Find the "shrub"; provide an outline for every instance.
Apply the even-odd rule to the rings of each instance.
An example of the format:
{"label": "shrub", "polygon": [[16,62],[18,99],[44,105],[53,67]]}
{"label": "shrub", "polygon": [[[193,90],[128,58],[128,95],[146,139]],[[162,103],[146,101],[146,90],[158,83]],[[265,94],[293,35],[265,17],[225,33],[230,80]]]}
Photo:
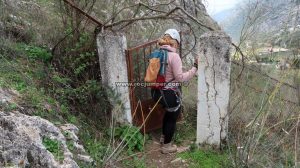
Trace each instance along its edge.
{"label": "shrub", "polygon": [[46,63],[47,62],[49,62],[52,58],[51,52],[50,54],[45,48],[43,48],[35,46],[27,45],[25,45],[23,46],[26,53],[30,59],[35,60],[40,60]]}
{"label": "shrub", "polygon": [[64,157],[61,145],[63,145],[58,140],[54,140],[47,137],[44,137],[42,143],[43,141],[43,144],[49,152],[51,152],[58,161],[62,161],[64,158]]}
{"label": "shrub", "polygon": [[[129,153],[133,153],[134,150],[143,151],[144,147],[144,137],[141,133],[139,129],[140,128],[138,128],[134,126],[130,126],[126,125],[124,126],[123,126],[116,128],[115,132],[115,136],[123,140],[124,140],[128,147],[128,151]],[[146,136],[145,139],[148,139],[147,135],[144,136]]]}

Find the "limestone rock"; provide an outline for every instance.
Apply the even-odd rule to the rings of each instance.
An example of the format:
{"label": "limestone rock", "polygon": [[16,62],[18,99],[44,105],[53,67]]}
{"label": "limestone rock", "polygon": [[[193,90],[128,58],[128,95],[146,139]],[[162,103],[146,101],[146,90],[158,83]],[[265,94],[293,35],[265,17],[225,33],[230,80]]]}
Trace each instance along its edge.
{"label": "limestone rock", "polygon": [[9,103],[13,103],[15,98],[16,98],[20,95],[16,92],[17,91],[11,90],[0,88],[0,104]]}
{"label": "limestone rock", "polygon": [[75,125],[71,124],[65,124],[59,127],[64,131],[68,131],[73,132],[76,134],[77,134],[79,130]]}
{"label": "limestone rock", "polygon": [[[13,165],[22,167],[26,166],[38,168],[40,167],[47,168],[76,168],[78,167],[77,163],[73,160],[72,155],[68,149],[66,144],[66,140],[60,130],[50,122],[46,120],[39,117],[33,116],[29,116],[22,114],[18,112],[10,113],[12,112],[0,112],[0,167],[8,165]],[[43,144],[43,138],[46,137],[55,140],[61,143],[61,149],[64,156],[63,160],[60,162],[56,160],[52,153],[49,152]]]}
{"label": "limestone rock", "polygon": [[173,160],[172,159],[171,163],[174,164],[182,161],[182,158],[177,158]]}
{"label": "limestone rock", "polygon": [[[62,125],[58,128],[50,122],[39,117],[33,116],[29,116],[25,114],[28,109],[25,110],[17,104],[17,101],[20,97],[18,92],[13,90],[0,88],[0,106],[5,107],[12,103],[16,104],[22,113],[18,112],[18,110],[14,112],[4,112],[0,110],[0,167],[13,166],[25,167],[27,166],[37,168],[41,167],[62,168],[74,168],[79,167],[73,158],[76,158],[83,162],[94,164],[94,161],[87,154],[83,146],[80,144],[78,136],[79,130],[74,124],[66,124]],[[60,143],[60,154],[63,159],[59,161],[54,157],[52,153],[48,151],[43,143],[44,137]],[[67,147],[67,143],[73,143],[74,149],[69,150]]]}
{"label": "limestone rock", "polygon": [[74,149],[72,150],[76,151],[76,155],[75,157],[79,160],[88,164],[94,164],[94,160],[89,156],[87,154],[83,146],[80,144],[79,139],[77,135],[79,131],[79,130],[75,125],[71,124],[65,124],[61,126],[60,127],[60,128],[64,134],[66,138],[69,142],[73,144]]}
{"label": "limestone rock", "polygon": [[84,162],[89,163],[93,163],[94,161],[90,156],[84,155],[79,155],[81,154],[77,155],[77,159]]}
{"label": "limestone rock", "polygon": [[86,152],[83,146],[78,143],[79,142],[74,142],[74,146],[78,152],[83,153],[85,153]]}
{"label": "limestone rock", "polygon": [[221,30],[220,26],[217,23],[217,22],[212,19],[208,14],[202,1],[200,0],[192,0],[194,1],[188,0],[176,0],[175,3],[179,5],[176,5],[181,7],[194,17],[201,21],[203,23],[207,26],[212,28],[215,30]]}

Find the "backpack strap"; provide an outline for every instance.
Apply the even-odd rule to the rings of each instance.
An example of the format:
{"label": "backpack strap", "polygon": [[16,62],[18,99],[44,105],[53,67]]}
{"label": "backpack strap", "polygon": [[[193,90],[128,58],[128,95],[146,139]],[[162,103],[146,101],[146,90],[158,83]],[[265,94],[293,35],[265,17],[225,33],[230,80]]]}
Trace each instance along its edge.
{"label": "backpack strap", "polygon": [[164,107],[166,108],[164,109],[169,108],[169,106],[167,102],[162,89],[159,89],[160,92],[163,100],[165,104],[167,107]]}
{"label": "backpack strap", "polygon": [[164,85],[167,85],[176,79],[174,78],[173,78]]}
{"label": "backpack strap", "polygon": [[168,64],[167,60],[168,62],[168,50],[164,49],[161,49],[159,50],[163,52],[162,65],[163,66],[162,69],[161,75],[162,73],[165,77],[166,69],[166,68]]}

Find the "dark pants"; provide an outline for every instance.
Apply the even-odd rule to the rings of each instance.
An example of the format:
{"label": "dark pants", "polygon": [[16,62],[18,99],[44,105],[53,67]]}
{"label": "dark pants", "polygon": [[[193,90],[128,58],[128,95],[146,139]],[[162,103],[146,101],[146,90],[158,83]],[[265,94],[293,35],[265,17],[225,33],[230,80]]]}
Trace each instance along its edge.
{"label": "dark pants", "polygon": [[[162,133],[164,136],[164,144],[170,143],[174,134],[176,127],[176,122],[181,110],[181,106],[179,109],[173,112],[170,112],[166,111],[163,120]],[[163,90],[163,92],[165,99],[165,101],[163,97],[160,99],[160,103],[164,108],[167,107],[171,108],[174,107],[178,106],[179,102],[178,103],[177,97],[175,91],[171,90]],[[161,94],[160,90],[152,89],[151,92],[152,98],[156,101],[158,101],[161,96]]]}

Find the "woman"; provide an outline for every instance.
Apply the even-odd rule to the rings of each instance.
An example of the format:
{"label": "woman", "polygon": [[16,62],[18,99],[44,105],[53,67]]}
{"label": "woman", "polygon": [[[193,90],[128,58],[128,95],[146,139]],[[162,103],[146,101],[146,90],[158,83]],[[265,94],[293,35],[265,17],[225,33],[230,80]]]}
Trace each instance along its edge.
{"label": "woman", "polygon": [[158,44],[162,49],[166,49],[168,52],[168,63],[166,69],[166,81],[167,85],[161,90],[155,89],[151,89],[152,97],[157,102],[161,96],[160,102],[166,110],[163,120],[162,133],[161,141],[162,145],[161,152],[164,153],[172,153],[177,151],[176,145],[172,145],[171,141],[175,131],[176,125],[176,121],[180,113],[181,109],[181,101],[180,92],[178,88],[177,83],[181,83],[190,80],[196,73],[198,66],[196,59],[193,67],[188,71],[184,73],[182,71],[182,62],[180,56],[176,53],[176,49],[179,47],[180,41],[180,35],[176,29],[168,29],[165,33],[163,37],[158,40]]}

